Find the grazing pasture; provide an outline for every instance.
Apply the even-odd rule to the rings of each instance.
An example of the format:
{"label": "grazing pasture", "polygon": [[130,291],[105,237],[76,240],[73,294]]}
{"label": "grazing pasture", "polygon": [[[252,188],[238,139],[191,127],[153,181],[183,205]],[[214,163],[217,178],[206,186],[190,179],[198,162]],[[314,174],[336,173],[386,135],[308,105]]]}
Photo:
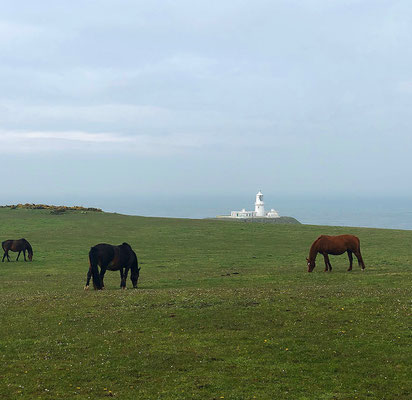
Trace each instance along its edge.
{"label": "grazing pasture", "polygon": [[[296,225],[256,224],[226,221],[147,218],[104,213],[68,211],[61,215],[52,215],[49,210],[0,209],[0,241],[12,237],[24,237],[32,244],[35,255],[31,263],[18,262],[0,263],[0,399],[103,399],[109,397],[128,399],[406,399],[411,397],[410,364],[411,357],[410,296],[412,272],[412,231],[385,230]],[[106,272],[104,291],[83,290],[88,268],[88,253],[92,245],[102,242],[116,244],[129,243],[137,255],[141,269],[138,289],[120,290],[118,272]],[[312,243],[320,234],[335,235],[352,233],[360,238],[366,269],[363,273],[355,262],[353,272],[347,272],[348,260],[346,255],[330,257],[334,270],[327,274],[317,267],[311,275],[307,271],[306,258]]]}

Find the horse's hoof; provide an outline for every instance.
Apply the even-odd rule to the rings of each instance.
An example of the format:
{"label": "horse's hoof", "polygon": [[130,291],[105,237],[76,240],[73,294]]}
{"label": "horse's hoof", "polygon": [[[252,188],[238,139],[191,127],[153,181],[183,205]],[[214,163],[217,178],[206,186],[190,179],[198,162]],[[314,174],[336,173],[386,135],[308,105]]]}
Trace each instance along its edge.
{"label": "horse's hoof", "polygon": [[84,290],[89,290],[89,286],[87,284],[84,288]]}

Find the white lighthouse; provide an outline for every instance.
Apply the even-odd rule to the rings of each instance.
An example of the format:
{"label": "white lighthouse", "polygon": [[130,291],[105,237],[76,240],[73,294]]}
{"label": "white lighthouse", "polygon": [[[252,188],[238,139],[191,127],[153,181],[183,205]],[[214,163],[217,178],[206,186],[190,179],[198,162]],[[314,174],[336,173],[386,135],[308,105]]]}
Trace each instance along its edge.
{"label": "white lighthouse", "polygon": [[265,217],[264,204],[263,199],[263,195],[261,191],[260,191],[256,194],[255,209],[255,213],[256,217]]}
{"label": "white lighthouse", "polygon": [[240,211],[232,211],[230,216],[219,216],[219,218],[242,218],[246,219],[253,218],[280,218],[280,217],[276,210],[272,209],[269,212],[265,213],[263,198],[263,194],[260,190],[256,195],[255,207],[255,211],[246,211],[244,208]]}

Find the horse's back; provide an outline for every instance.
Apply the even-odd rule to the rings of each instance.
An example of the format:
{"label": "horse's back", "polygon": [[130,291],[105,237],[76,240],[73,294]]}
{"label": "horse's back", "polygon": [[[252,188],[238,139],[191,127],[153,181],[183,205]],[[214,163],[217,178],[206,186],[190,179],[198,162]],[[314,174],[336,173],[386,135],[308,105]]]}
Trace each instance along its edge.
{"label": "horse's back", "polygon": [[113,248],[115,246],[105,243],[100,243],[96,245],[91,247],[91,250],[94,249],[100,252],[105,251],[110,251],[109,249]]}
{"label": "horse's back", "polygon": [[10,249],[15,241],[8,239],[10,240],[6,240],[2,242],[2,246],[3,250],[10,250]]}
{"label": "horse's back", "polygon": [[125,267],[133,263],[133,254],[135,258],[136,256],[132,249],[130,245],[126,243],[118,246],[104,243],[100,243],[92,247],[89,253],[89,258],[92,256],[97,258],[99,265],[106,267],[111,270],[116,270],[120,268]]}
{"label": "horse's back", "polygon": [[108,244],[104,243],[100,243],[92,247],[91,248],[89,252],[89,258],[95,258],[97,259],[99,264],[107,264],[113,259],[114,253],[114,248],[115,246]]}
{"label": "horse's back", "polygon": [[354,249],[359,248],[360,244],[360,241],[358,237],[354,235],[346,234],[342,235],[336,236],[350,249]]}
{"label": "horse's back", "polygon": [[359,238],[353,235],[347,234],[342,235],[332,236],[325,235],[321,235],[316,241],[320,252],[324,251],[329,254],[341,254],[348,250],[352,251],[358,251],[360,244]]}

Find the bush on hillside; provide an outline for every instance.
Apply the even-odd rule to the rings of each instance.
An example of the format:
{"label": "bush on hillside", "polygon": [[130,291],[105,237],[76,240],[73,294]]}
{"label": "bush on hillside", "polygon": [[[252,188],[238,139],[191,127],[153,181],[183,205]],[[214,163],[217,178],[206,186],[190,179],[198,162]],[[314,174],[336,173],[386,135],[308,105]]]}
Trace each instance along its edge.
{"label": "bush on hillside", "polygon": [[3,206],[1,207],[6,207],[12,209],[36,209],[45,210],[56,211],[60,213],[67,211],[87,211],[102,212],[102,209],[89,207],[89,208],[84,207],[80,206],[60,206],[40,204],[31,204],[29,203],[23,204],[20,203],[16,205],[11,205]]}

